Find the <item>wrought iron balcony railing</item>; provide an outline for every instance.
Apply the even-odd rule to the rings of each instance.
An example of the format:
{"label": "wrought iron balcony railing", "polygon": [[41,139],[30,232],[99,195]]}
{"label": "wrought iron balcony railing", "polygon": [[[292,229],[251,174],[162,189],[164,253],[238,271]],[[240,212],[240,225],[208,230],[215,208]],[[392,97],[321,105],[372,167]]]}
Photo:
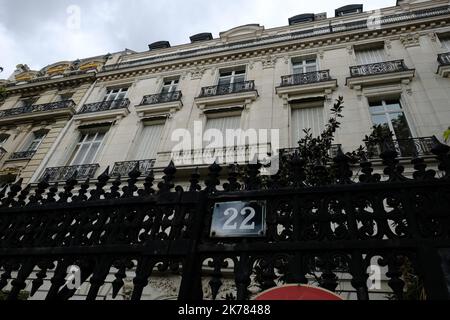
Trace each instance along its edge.
{"label": "wrought iron balcony railing", "polygon": [[231,84],[224,84],[215,86],[205,87],[201,90],[200,98],[205,97],[210,97],[230,94],[246,92],[255,91],[255,84],[253,80],[251,81],[238,82]]}
{"label": "wrought iron balcony railing", "polygon": [[407,71],[410,70],[406,65],[403,60],[392,61],[382,62],[364,65],[350,67],[350,71],[351,77],[357,77],[373,75],[387,74],[391,73]]}
{"label": "wrought iron balcony railing", "polygon": [[124,109],[128,107],[130,103],[129,99],[119,99],[121,100],[116,100],[106,101],[89,104],[85,104],[82,108],[78,113],[79,114],[93,113],[97,112],[113,110],[122,109]]}
{"label": "wrought iron balcony railing", "polygon": [[281,87],[309,84],[323,82],[332,80],[329,70],[324,70],[322,71],[310,72],[306,73],[294,74],[281,77]]}
{"label": "wrought iron balcony railing", "polygon": [[11,155],[9,159],[12,160],[26,160],[30,159],[35,155],[36,151],[25,151],[23,152],[16,152]]}
{"label": "wrought iron balcony railing", "polygon": [[99,168],[99,164],[93,164],[89,165],[84,165],[72,166],[49,168],[46,169],[41,177],[41,180],[47,176],[49,182],[54,182],[65,181],[72,177],[77,170],[77,174],[76,179],[80,181],[81,180],[85,180],[89,178],[93,178]]}
{"label": "wrought iron balcony railing", "polygon": [[440,66],[443,66],[450,65],[450,52],[446,53],[440,54],[438,56],[438,61]]}
{"label": "wrought iron balcony railing", "polygon": [[433,156],[432,149],[434,145],[434,141],[432,137],[422,137],[420,138],[401,139],[389,141],[374,147],[368,147],[368,157],[372,159],[379,158],[381,153],[383,152],[386,147],[392,150],[395,150],[400,158],[410,158],[418,156],[418,157]]}
{"label": "wrought iron balcony railing", "polygon": [[182,97],[182,95],[181,91],[173,91],[175,92],[163,93],[157,94],[144,96],[143,101],[142,99],[141,105],[150,105],[164,103],[171,102],[180,101]]}
{"label": "wrought iron balcony railing", "polygon": [[[334,144],[336,145],[332,145],[329,151],[329,155],[332,159],[336,157],[339,149],[340,148],[343,146],[340,144]],[[297,150],[298,152],[299,148],[288,148],[284,149],[281,149],[280,151],[280,155],[293,155]]]}
{"label": "wrought iron balcony railing", "polygon": [[9,117],[25,114],[31,113],[42,112],[50,111],[75,107],[75,103],[71,100],[66,100],[64,101],[56,102],[44,104],[28,106],[0,111],[0,118],[4,118]]}
{"label": "wrought iron balcony railing", "polygon": [[135,165],[139,165],[139,171],[141,172],[141,176],[145,177],[145,176],[149,175],[151,171],[154,167],[156,160],[152,159],[148,159],[150,160],[145,160],[120,162],[116,162],[113,168],[111,175],[113,177],[118,177],[119,175],[122,177],[127,177],[130,172],[137,166]]}

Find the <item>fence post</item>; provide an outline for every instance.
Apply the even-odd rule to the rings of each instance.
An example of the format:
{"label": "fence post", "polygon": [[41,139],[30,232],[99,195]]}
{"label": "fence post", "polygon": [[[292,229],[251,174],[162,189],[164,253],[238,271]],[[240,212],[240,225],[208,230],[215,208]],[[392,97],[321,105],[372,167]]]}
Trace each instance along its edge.
{"label": "fence post", "polygon": [[438,249],[423,245],[418,247],[418,260],[423,276],[423,278],[426,295],[427,300],[449,300],[450,298],[448,289],[446,283],[446,279],[442,267],[442,259],[438,251]]}
{"label": "fence post", "polygon": [[207,194],[204,190],[198,193],[198,201],[195,212],[195,215],[192,220],[191,238],[189,241],[189,246],[183,267],[182,278],[178,299],[180,301],[198,301],[203,300],[202,277],[202,262],[201,257],[198,252],[198,245],[203,232],[203,226],[207,210],[207,205],[208,199]]}

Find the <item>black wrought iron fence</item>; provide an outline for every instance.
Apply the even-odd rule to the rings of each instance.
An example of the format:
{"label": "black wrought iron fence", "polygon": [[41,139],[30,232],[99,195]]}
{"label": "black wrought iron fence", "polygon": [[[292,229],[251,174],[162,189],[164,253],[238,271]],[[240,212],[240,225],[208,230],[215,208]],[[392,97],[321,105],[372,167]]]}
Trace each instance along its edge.
{"label": "black wrought iron fence", "polygon": [[[95,300],[108,275],[113,274],[112,298],[116,298],[123,289],[127,271],[134,270],[131,300],[140,300],[150,279],[177,274],[181,279],[178,296],[180,300],[204,300],[203,284],[209,284],[211,299],[251,299],[255,293],[284,283],[307,284],[314,275],[315,285],[339,293],[339,286],[344,280],[340,273],[345,272],[356,297],[362,301],[371,298],[368,283],[370,265],[383,269],[393,297],[405,299],[409,287],[404,276],[405,265],[419,279],[417,289],[430,300],[449,299],[445,275],[449,262],[444,257],[450,248],[450,147],[435,142],[433,152],[439,163],[440,175],[428,168],[421,157],[413,160],[415,170],[413,180],[405,177],[394,149],[382,153],[387,180],[382,182],[369,161],[361,161],[361,174],[357,183],[351,180],[350,159],[339,152],[334,159],[332,181],[319,179],[328,169],[319,165],[313,185],[305,181],[304,163],[295,156],[286,160],[289,176],[264,178],[260,176],[260,165],[250,165],[240,170],[234,166],[228,169],[226,178],[220,173],[225,169],[214,163],[205,179],[195,170],[189,180],[189,186],[175,186],[177,168],[172,164],[165,169],[162,181],[155,187],[155,179],[151,171],[142,185],[137,183],[140,173],[137,165],[126,182],[111,179],[108,170],[101,175],[93,188],[87,183],[79,182],[74,174],[63,186],[51,185],[45,179],[33,190],[17,183],[0,190],[0,290],[8,286],[10,300],[16,299],[31,277],[31,296],[46,283],[46,300],[69,300],[77,290],[66,285],[67,269],[74,264],[81,269],[81,283],[90,283],[86,300]],[[211,231],[217,207],[228,206],[233,210],[235,203],[257,203],[264,211],[265,231],[254,237],[238,236],[228,238],[215,236]],[[224,289],[225,273],[230,272],[234,283]],[[240,226],[251,226],[252,218]],[[226,225],[233,226],[233,221],[226,221]]]}

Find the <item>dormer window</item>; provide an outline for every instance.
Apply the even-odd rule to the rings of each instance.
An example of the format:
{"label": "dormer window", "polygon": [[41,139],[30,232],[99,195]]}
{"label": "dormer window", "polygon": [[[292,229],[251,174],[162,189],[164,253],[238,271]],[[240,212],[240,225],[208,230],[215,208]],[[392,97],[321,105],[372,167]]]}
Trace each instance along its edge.
{"label": "dormer window", "polygon": [[349,5],[336,9],[335,14],[336,17],[340,17],[350,15],[361,13],[363,12],[363,5],[361,4],[352,4],[354,5]]}

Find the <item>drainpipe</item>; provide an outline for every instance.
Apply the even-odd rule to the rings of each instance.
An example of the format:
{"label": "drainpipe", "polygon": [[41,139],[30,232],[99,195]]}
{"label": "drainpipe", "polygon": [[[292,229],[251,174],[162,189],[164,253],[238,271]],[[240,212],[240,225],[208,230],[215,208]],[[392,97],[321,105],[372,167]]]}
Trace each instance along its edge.
{"label": "drainpipe", "polygon": [[[59,145],[69,129],[72,125],[74,121],[72,117],[67,123],[51,147],[49,151],[35,172],[31,179],[31,183],[36,183],[43,173],[46,168],[49,161],[51,157]],[[81,100],[78,106],[83,106],[91,94],[97,83],[97,79],[90,87],[85,94]],[[75,107],[75,112],[77,112],[79,108]]]}

